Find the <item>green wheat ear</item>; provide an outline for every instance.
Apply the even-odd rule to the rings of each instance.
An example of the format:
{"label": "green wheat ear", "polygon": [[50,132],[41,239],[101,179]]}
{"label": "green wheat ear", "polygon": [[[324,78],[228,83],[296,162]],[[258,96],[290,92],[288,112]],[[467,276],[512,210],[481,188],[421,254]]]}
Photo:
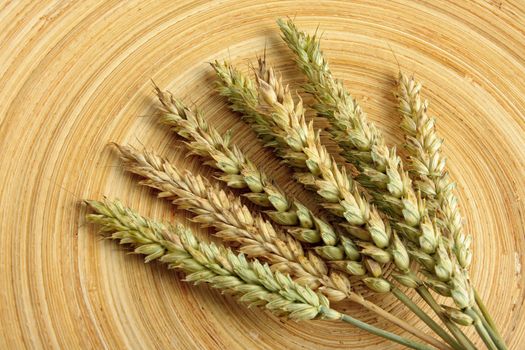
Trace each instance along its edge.
{"label": "green wheat ear", "polygon": [[342,315],[329,308],[329,302],[326,297],[296,283],[290,277],[279,272],[272,272],[269,266],[256,260],[249,262],[243,254],[235,254],[229,249],[213,243],[205,243],[198,240],[189,229],[181,225],[167,225],[152,221],[123,206],[119,201],[85,201],[94,212],[87,216],[88,221],[99,225],[106,236],[133,247],[135,253],[145,255],[145,262],[157,260],[167,264],[171,268],[182,270],[186,275],[186,281],[197,283],[206,283],[223,291],[237,296],[239,300],[248,304],[262,306],[279,315],[283,315],[298,321],[317,318],[332,319],[339,319]]}

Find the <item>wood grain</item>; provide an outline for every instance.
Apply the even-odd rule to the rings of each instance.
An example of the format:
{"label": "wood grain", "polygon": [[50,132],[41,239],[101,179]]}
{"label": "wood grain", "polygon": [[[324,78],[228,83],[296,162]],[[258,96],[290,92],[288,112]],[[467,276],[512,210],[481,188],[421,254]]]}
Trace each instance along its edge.
{"label": "wood grain", "polygon": [[[213,75],[206,62],[227,57],[247,70],[266,45],[269,56],[291,84],[303,81],[280,39],[274,22],[277,17],[294,16],[299,26],[312,32],[319,26],[323,33],[323,46],[334,71],[362,103],[369,116],[381,126],[391,143],[399,143],[402,137],[392,91],[398,67],[393,52],[403,70],[414,73],[424,84],[424,95],[431,100],[431,114],[438,116],[439,132],[445,139],[450,170],[458,185],[467,227],[474,236],[472,276],[510,347],[517,350],[525,343],[524,276],[525,218],[525,82],[525,4],[519,1],[357,1],[175,1],[171,0],[87,1],[17,0],[0,3],[0,201],[0,349],[109,348],[156,349],[282,349],[327,348],[396,349],[400,348],[346,325],[323,321],[300,323],[282,321],[258,309],[248,309],[206,287],[194,287],[180,281],[180,276],[156,264],[147,265],[110,242],[100,240],[94,227],[84,224],[85,208],[79,204],[81,198],[117,197],[145,215],[188,222],[184,214],[155,199],[152,191],[137,187],[135,178],[123,173],[107,144],[111,141],[143,145],[171,158],[181,166],[210,175],[196,158],[188,158],[179,142],[151,116],[156,107],[149,78],[203,109],[218,129],[236,128],[235,140],[291,193],[300,194],[300,188],[289,181],[289,172],[255,141],[253,133],[225,108],[225,102],[212,89]],[[381,305],[412,323],[419,324],[408,311],[388,298],[375,298]],[[339,305],[366,321],[399,331],[352,305]]]}

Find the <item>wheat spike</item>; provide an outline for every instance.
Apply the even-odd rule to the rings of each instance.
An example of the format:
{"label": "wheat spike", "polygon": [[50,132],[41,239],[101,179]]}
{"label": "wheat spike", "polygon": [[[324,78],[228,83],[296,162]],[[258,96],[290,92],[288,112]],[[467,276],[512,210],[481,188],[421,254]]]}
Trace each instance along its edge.
{"label": "wheat spike", "polygon": [[360,170],[360,174],[357,180],[363,186],[369,189],[376,198],[375,203],[383,210],[387,212],[405,216],[411,222],[420,220],[426,210],[423,201],[418,200],[418,196],[412,188],[409,176],[403,169],[401,159],[397,156],[395,148],[388,148],[381,133],[374,124],[369,122],[364,112],[357,102],[348,92],[341,81],[334,78],[320,48],[320,42],[317,36],[312,36],[300,31],[291,20],[287,21],[278,20],[283,39],[291,50],[295,53],[297,65],[306,76],[308,80],[304,88],[314,96],[317,103],[313,106],[319,114],[327,118],[330,122],[329,131],[334,139],[343,149],[342,155]]}
{"label": "wheat spike", "polygon": [[[257,131],[257,120],[265,117],[266,132],[271,132],[271,136],[274,141],[271,146],[277,149],[277,154],[296,170],[296,178],[308,187],[316,189],[325,201],[325,207],[339,216],[351,221],[345,227],[353,236],[362,241],[374,241],[380,247],[366,250],[380,260],[384,260],[388,253],[380,248],[390,246],[390,227],[384,223],[377,211],[363,198],[359,194],[344,168],[339,169],[324,147],[320,143],[319,136],[313,129],[313,124],[307,125],[302,114],[293,112],[291,117],[287,116],[287,112],[282,106],[286,105],[292,109],[302,109],[301,102],[296,108],[287,87],[276,84],[277,78],[271,69],[268,73],[267,80],[271,83],[264,83],[270,97],[284,101],[281,107],[277,107],[283,114],[282,118],[268,110],[253,109],[253,104],[243,104],[242,100],[227,94],[232,91],[237,91],[242,87],[232,88],[228,87],[229,83],[236,80],[245,82],[249,80],[240,72],[226,62],[219,67],[229,67],[218,74],[220,89],[225,96],[229,98],[231,104],[238,104],[232,109],[243,111],[252,115],[257,114],[259,119],[243,117]],[[394,260],[398,267],[405,272],[404,284],[413,286],[418,280],[413,276],[407,276],[408,256],[403,243],[395,245]],[[243,92],[244,96],[255,96],[260,95],[260,99],[264,98],[262,93],[252,92]],[[261,58],[260,63],[259,75],[265,75],[260,72],[266,70],[265,61]],[[352,273],[359,272],[349,263],[345,269]],[[245,89],[252,89],[255,85],[250,83],[241,86]],[[367,271],[372,275],[376,274],[377,269]],[[361,227],[366,222],[372,224],[365,228]],[[238,78],[224,78],[229,75],[233,75]],[[381,282],[381,289],[387,285]],[[293,118],[287,123],[286,118]],[[377,281],[373,278],[366,281]],[[354,240],[346,238],[347,242]],[[344,201],[345,196],[348,200]]]}
{"label": "wheat spike", "polygon": [[[273,69],[267,67],[264,59],[260,59],[257,77],[262,112],[273,125],[272,130],[275,138],[281,143],[286,143],[286,148],[281,148],[280,152],[285,155],[286,160],[294,158],[293,163],[295,167],[301,167],[310,174],[309,185],[315,187],[318,193],[324,200],[324,206],[335,214],[346,220],[346,228],[351,234],[360,239],[361,253],[371,259],[381,263],[385,263],[391,260],[391,254],[384,248],[405,248],[401,242],[395,247],[391,245],[392,233],[388,224],[384,222],[375,207],[369,205],[368,201],[359,193],[354,183],[343,168],[339,168],[320,141],[319,133],[314,131],[312,122],[306,124],[302,103],[295,104],[288,87],[282,85],[280,77],[276,76]],[[368,277],[363,280],[371,288],[377,291],[389,291],[389,284],[378,277]],[[406,264],[396,260],[396,264],[400,263],[400,268],[406,269]],[[395,255],[399,258],[402,253],[408,259],[405,251]],[[299,153],[300,157],[293,157]],[[369,271],[374,274],[374,270]],[[370,241],[371,243],[361,242]]]}
{"label": "wheat spike", "polygon": [[213,287],[237,296],[241,302],[264,307],[279,315],[288,317],[295,320],[308,320],[316,318],[333,319],[342,318],[339,313],[329,308],[329,302],[326,297],[298,284],[279,271],[273,272],[267,264],[263,264],[256,260],[248,262],[242,253],[237,255],[225,247],[211,243],[200,242],[189,229],[181,225],[167,225],[150,220],[125,207],[118,201],[85,201],[95,213],[87,215],[88,221],[99,225],[106,236],[123,244],[128,244],[134,247],[134,252],[145,255],[145,262],[157,260],[167,264],[171,268],[182,270],[186,275],[185,281],[196,283],[208,283]]}
{"label": "wheat spike", "polygon": [[259,138],[268,146],[274,145],[276,141],[271,132],[271,126],[261,114],[257,111],[258,101],[259,100],[257,90],[252,80],[248,78],[234,67],[227,62],[213,61],[211,65],[215,72],[218,79],[216,84],[219,94],[228,98],[231,109],[241,114],[244,120],[251,124],[256,131]]}
{"label": "wheat spike", "polygon": [[421,84],[414,79],[400,72],[398,82],[398,87],[396,95],[399,103],[399,108],[403,118],[401,126],[407,135],[405,144],[409,154],[409,168],[416,178],[415,185],[424,196],[429,204],[440,219],[441,226],[449,237],[453,240],[453,249],[458,262],[462,268],[468,268],[472,258],[472,254],[470,250],[471,236],[463,234],[462,217],[458,205],[458,200],[454,192],[455,185],[446,172],[446,160],[440,153],[443,140],[438,137],[435,128],[435,119],[427,116],[428,100],[421,101]]}

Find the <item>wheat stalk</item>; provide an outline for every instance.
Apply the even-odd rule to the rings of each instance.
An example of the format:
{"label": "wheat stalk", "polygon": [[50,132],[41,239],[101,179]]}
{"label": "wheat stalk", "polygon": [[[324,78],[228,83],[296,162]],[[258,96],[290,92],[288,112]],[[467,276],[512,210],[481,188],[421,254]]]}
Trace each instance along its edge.
{"label": "wheat stalk", "polygon": [[117,201],[113,202],[106,201],[85,201],[95,213],[87,215],[88,221],[100,225],[106,237],[134,246],[134,253],[146,255],[145,262],[157,260],[167,264],[171,268],[182,270],[186,275],[185,281],[196,283],[208,283],[213,287],[237,296],[241,302],[264,307],[277,315],[300,321],[313,319],[340,320],[377,335],[414,349],[423,350],[432,350],[429,347],[373,326],[330,308],[329,300],[325,296],[295,282],[289,277],[278,271],[272,271],[267,264],[262,264],[257,260],[248,262],[242,253],[238,255],[226,248],[212,243],[200,242],[189,229],[181,225],[165,225],[140,216]]}
{"label": "wheat stalk", "polygon": [[317,288],[332,301],[348,299],[383,317],[438,348],[447,349],[442,344],[423,332],[392,315],[353,291],[347,276],[335,271],[330,272],[323,260],[312,251],[305,254],[299,241],[274,227],[259,215],[253,215],[241,202],[238,198],[221,190],[218,186],[211,185],[206,179],[188,172],[182,174],[166,160],[149,152],[140,152],[131,147],[118,146],[125,169],[146,178],[141,184],[160,190],[159,197],[170,199],[181,208],[197,214],[193,220],[199,223],[215,227],[219,230],[216,235],[224,240],[240,244],[239,250],[253,257],[264,258],[272,263],[272,269],[288,273],[296,277],[297,282],[312,288]]}

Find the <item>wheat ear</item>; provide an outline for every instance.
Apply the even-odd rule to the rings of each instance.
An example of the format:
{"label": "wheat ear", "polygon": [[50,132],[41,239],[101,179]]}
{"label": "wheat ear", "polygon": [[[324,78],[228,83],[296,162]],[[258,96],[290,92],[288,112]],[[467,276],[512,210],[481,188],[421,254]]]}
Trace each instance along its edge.
{"label": "wheat ear", "polygon": [[267,264],[262,264],[258,261],[248,262],[243,254],[236,255],[231,250],[215,244],[200,242],[189,229],[181,225],[165,225],[148,219],[125,207],[118,201],[113,202],[105,201],[86,201],[95,213],[87,216],[87,220],[102,227],[102,231],[108,234],[110,238],[117,240],[122,244],[132,244],[135,253],[146,255],[145,262],[157,260],[168,264],[170,268],[181,269],[186,275],[185,281],[196,283],[205,282],[226,292],[239,295],[241,301],[254,305],[260,305],[296,320],[307,320],[322,317],[332,319],[341,318],[337,311],[322,312],[321,307],[329,308],[329,301],[324,296],[298,284],[280,272],[272,272]]}
{"label": "wheat ear", "polygon": [[243,116],[244,120],[251,124],[260,139],[268,146],[274,146],[276,141],[271,131],[271,125],[264,116],[257,111],[259,100],[257,90],[252,80],[248,78],[234,67],[227,62],[221,62],[216,60],[210,64],[215,72],[218,79],[216,83],[217,90],[220,95],[227,97],[232,110],[239,113]]}
{"label": "wheat ear", "polygon": [[[359,182],[383,200],[377,202],[383,210],[400,214],[404,208],[401,199],[403,195],[410,196],[413,203],[416,199],[415,193],[411,193],[409,176],[403,171],[400,160],[395,151],[387,147],[383,137],[374,124],[368,121],[366,115],[355,99],[347,92],[342,82],[334,78],[320,48],[320,41],[315,35],[311,36],[299,30],[291,20],[285,21],[279,19],[277,22],[280,28],[283,40],[294,53],[297,65],[307,78],[305,86],[306,91],[313,95],[316,100],[314,107],[318,113],[330,121],[331,126],[328,130],[334,139],[343,149],[342,155],[360,170]],[[386,194],[375,191],[376,186],[388,190]],[[420,212],[425,209],[416,207]]]}
{"label": "wheat ear", "polygon": [[435,128],[435,119],[427,116],[428,100],[421,100],[421,83],[400,72],[398,82],[398,87],[396,95],[399,103],[399,109],[403,118],[401,125],[407,136],[405,145],[409,155],[409,170],[414,174],[416,187],[425,197],[430,206],[437,211],[441,225],[447,235],[453,239],[455,256],[462,268],[469,268],[472,256],[470,250],[471,236],[463,233],[462,218],[458,205],[458,200],[454,192],[455,185],[446,172],[446,162],[440,151],[443,140],[438,137]]}
{"label": "wheat ear", "polygon": [[[300,182],[311,188],[315,186],[316,176],[309,171],[307,165],[307,157],[302,150],[302,142],[296,131],[271,118],[263,112],[251,101],[237,96],[259,96],[255,85],[247,82],[251,81],[228,63],[214,63],[214,67],[217,73],[220,94],[228,97],[232,110],[243,112],[243,119],[249,123],[259,135],[261,130],[259,120],[263,120],[264,136],[273,140],[270,146],[276,149],[279,156],[286,160],[292,167],[299,169],[300,173],[297,177]],[[375,235],[376,240],[385,246],[385,242],[389,239],[390,232],[380,227]],[[318,151],[325,152],[320,155],[323,168],[337,167],[323,148]],[[338,179],[333,179],[332,183],[339,181],[348,182],[346,173],[342,173],[337,169]],[[368,232],[354,229],[353,234],[358,235],[362,238],[369,238]],[[390,254],[375,250],[383,261],[390,260]],[[322,191],[321,198],[330,195],[328,191]],[[240,86],[230,86],[238,81],[245,82]],[[366,201],[362,201],[363,211],[367,210]],[[334,205],[327,205],[328,210],[334,211]],[[388,284],[380,282],[382,288],[388,288]],[[358,212],[360,203],[356,203],[355,207]],[[294,133],[293,136],[287,136],[287,132]],[[291,147],[288,142],[294,142]],[[258,118],[252,118],[255,114]],[[346,187],[351,186],[347,182]],[[356,216],[361,215],[356,212]],[[373,268],[376,273],[377,268]],[[341,215],[340,210],[337,214]]]}
{"label": "wheat ear", "polygon": [[[436,120],[427,115],[428,101],[421,98],[421,83],[399,71],[398,88],[396,93],[402,118],[401,126],[406,133],[405,145],[409,155],[409,168],[415,179],[415,186],[426,198],[446,235],[451,239],[451,248],[456,258],[456,261],[462,269],[467,269],[471,262],[472,256],[470,248],[472,236],[463,232],[462,219],[458,204],[458,199],[454,193],[455,185],[451,180],[446,170],[446,160],[441,154],[442,139],[438,137],[435,126]],[[499,349],[507,349],[493,322],[488,322],[491,318],[487,311],[478,314],[486,323],[486,327],[493,341]],[[454,309],[446,309],[459,317],[466,318]],[[482,303],[478,303],[479,309],[484,310]],[[466,322],[473,322],[476,316]],[[476,302],[480,298],[475,298]]]}
{"label": "wheat ear", "polygon": [[[360,253],[367,256],[369,251],[379,254],[383,251],[392,253],[398,273],[393,276],[401,283],[418,291],[424,288],[420,280],[409,268],[408,255],[403,243],[394,235],[392,240],[385,240],[384,247],[374,236],[377,232],[377,223],[380,223],[382,228],[388,229],[388,222],[384,222],[375,209],[360,194],[345,173],[343,168],[339,168],[320,141],[319,134],[314,132],[312,123],[306,124],[301,101],[295,106],[287,86],[282,85],[281,80],[271,69],[266,68],[265,61],[260,59],[257,75],[260,99],[267,110],[266,114],[274,123],[272,130],[277,138],[287,142],[290,150],[303,152],[306,157],[305,166],[315,178],[314,182],[318,194],[326,200],[325,206],[335,214],[347,219],[349,232],[355,234],[352,230],[368,231],[373,245],[360,243],[364,249]],[[456,268],[449,272],[453,267],[445,248],[446,241],[441,237],[435,223],[431,227],[425,220],[419,223],[421,234],[415,239],[418,249],[423,249],[423,254],[434,251],[433,258],[435,262],[432,272],[441,277],[440,272],[445,272],[450,292],[457,304],[468,302],[469,281],[466,274]],[[396,288],[394,295],[408,306],[445,340],[455,347],[461,346],[427,316],[422,314],[404,294]],[[368,277],[363,279],[369,288],[379,292],[391,289],[391,285],[378,274],[376,277]],[[417,208],[407,205],[408,199],[403,199],[403,216],[405,220],[404,224],[395,226],[402,229],[406,227],[412,230],[407,219],[414,219],[417,213]],[[458,328],[447,320],[448,326],[461,343],[467,343],[466,338]],[[372,254],[368,257],[382,264],[388,262],[379,260],[380,256]],[[386,282],[376,286],[375,282]],[[380,248],[388,248],[387,251]]]}
{"label": "wheat ear", "polygon": [[318,243],[321,239],[324,245],[317,245],[313,248],[323,258],[329,261],[330,266],[353,275],[362,276],[368,273],[361,261],[361,256],[358,248],[351,239],[341,235],[331,224],[315,216],[306,206],[295,200],[289,199],[286,195],[278,186],[274,185],[262,171],[244,155],[240,149],[231,143],[229,132],[224,137],[216,130],[207,124],[202,116],[198,113],[194,113],[179,100],[175,100],[171,94],[156,90],[164,109],[162,116],[163,122],[170,126],[181,136],[187,140],[187,146],[192,152],[206,159],[208,164],[222,172],[217,178],[227,183],[230,187],[241,188],[248,192],[244,194],[256,205],[275,209],[265,213],[276,223],[282,225],[287,225],[286,230],[300,241],[310,243]]}
{"label": "wheat ear", "polygon": [[[401,240],[394,239],[389,224],[382,219],[375,207],[369,204],[366,198],[361,195],[352,179],[348,176],[345,169],[337,165],[326,149],[321,143],[319,133],[314,130],[312,122],[306,123],[302,103],[295,104],[288,87],[283,85],[281,80],[270,67],[266,65],[264,59],[260,59],[257,74],[258,87],[261,101],[261,109],[269,120],[274,124],[272,131],[276,138],[286,142],[287,148],[280,151],[284,153],[288,152],[301,153],[302,157],[295,159],[294,164],[299,164],[299,159],[303,159],[301,167],[310,174],[312,179],[309,183],[315,187],[319,195],[323,198],[325,207],[336,215],[346,220],[345,227],[349,233],[358,239],[358,244],[362,247],[361,254],[378,263],[383,264],[391,261],[393,255],[396,266],[401,270],[406,271],[409,266],[408,254]],[[365,283],[371,288],[379,292],[390,290],[390,284],[379,277],[364,278]]]}
{"label": "wheat ear", "polygon": [[275,314],[299,321],[314,319],[341,320],[371,333],[417,350],[431,350],[430,347],[373,326],[331,309],[327,298],[295,282],[289,277],[277,271],[272,271],[269,266],[256,260],[248,262],[242,253],[238,255],[226,248],[212,243],[200,242],[189,229],[181,225],[165,225],[145,218],[125,207],[119,202],[106,201],[85,201],[95,213],[87,215],[88,221],[100,225],[105,236],[118,241],[122,244],[128,244],[134,247],[134,253],[146,255],[145,262],[157,260],[167,264],[171,268],[182,270],[186,275],[185,281],[196,283],[208,283],[213,287],[237,296],[241,302],[266,308]]}

